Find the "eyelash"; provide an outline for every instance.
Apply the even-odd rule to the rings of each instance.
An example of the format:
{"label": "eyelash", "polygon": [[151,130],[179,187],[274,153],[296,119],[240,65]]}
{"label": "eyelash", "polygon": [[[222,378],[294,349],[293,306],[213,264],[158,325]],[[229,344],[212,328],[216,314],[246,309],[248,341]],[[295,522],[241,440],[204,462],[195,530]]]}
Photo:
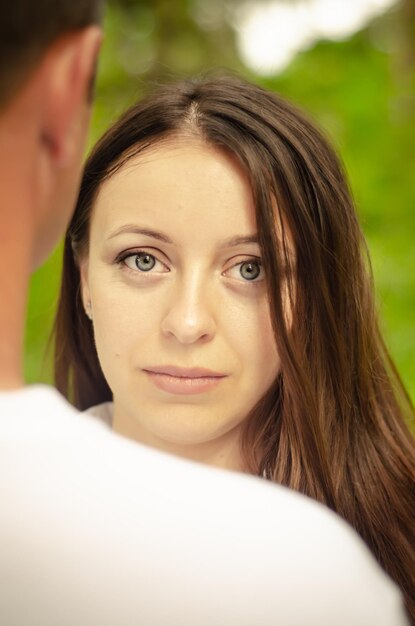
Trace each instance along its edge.
{"label": "eyelash", "polygon": [[[154,267],[158,262],[165,268],[165,272],[160,273],[167,273],[171,271],[166,265],[166,264],[159,260],[156,255],[146,250],[139,250],[131,251],[131,250],[120,253],[116,258],[115,263],[122,267],[125,271],[129,271],[137,274],[151,274]],[[239,267],[240,278],[234,279],[249,284],[255,284],[260,282],[264,279],[262,263],[260,259],[256,257],[250,257],[233,265],[222,274],[226,276],[230,271]],[[155,263],[152,267],[147,270],[133,269],[127,265],[126,260],[133,257],[147,257],[145,256],[151,257]],[[243,265],[251,265],[258,266],[259,272],[258,276],[251,279],[244,279],[241,272]]]}

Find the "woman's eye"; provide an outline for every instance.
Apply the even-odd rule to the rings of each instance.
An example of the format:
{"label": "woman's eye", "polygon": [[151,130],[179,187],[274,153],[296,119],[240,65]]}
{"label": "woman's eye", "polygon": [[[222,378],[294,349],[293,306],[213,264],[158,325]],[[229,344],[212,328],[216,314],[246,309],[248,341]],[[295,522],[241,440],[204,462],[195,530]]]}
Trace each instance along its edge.
{"label": "woman's eye", "polygon": [[137,269],[141,271],[147,272],[154,268],[156,261],[153,255],[146,253],[139,253],[127,258],[125,261],[126,265],[132,269]]}
{"label": "woman's eye", "polygon": [[139,252],[137,253],[130,254],[119,260],[125,265],[125,266],[134,271],[145,272],[149,272],[155,268],[159,272],[164,272],[168,271],[165,265],[158,260],[155,256],[146,252]]}
{"label": "woman's eye", "polygon": [[233,279],[240,280],[247,282],[258,282],[264,278],[264,274],[262,266],[261,261],[256,259],[250,259],[236,264],[225,272],[225,275]]}
{"label": "woman's eye", "polygon": [[239,270],[241,277],[245,280],[252,281],[257,279],[261,274],[262,269],[261,264],[257,261],[248,261],[240,264],[239,266]]}

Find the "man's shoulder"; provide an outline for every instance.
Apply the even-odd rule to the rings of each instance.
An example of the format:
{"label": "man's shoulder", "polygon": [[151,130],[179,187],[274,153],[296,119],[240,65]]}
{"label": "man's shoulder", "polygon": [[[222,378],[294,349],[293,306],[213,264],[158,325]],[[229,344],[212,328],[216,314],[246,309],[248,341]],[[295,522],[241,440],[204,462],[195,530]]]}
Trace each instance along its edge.
{"label": "man's shoulder", "polygon": [[[53,389],[39,387],[0,396],[0,499],[8,505],[0,508],[0,550],[2,554],[0,580],[14,592],[8,574],[16,565],[16,550],[19,546],[22,581],[48,616],[51,587],[63,594],[62,611],[65,607],[65,588],[78,585],[80,597],[86,588],[97,591],[90,599],[96,615],[95,624],[116,624],[123,607],[134,620],[164,626],[171,623],[171,615],[185,615],[181,623],[206,625],[218,622],[217,615],[230,615],[227,624],[271,624],[323,626],[342,625],[403,625],[400,596],[353,531],[333,513],[304,496],[258,478],[207,467],[164,454],[118,436],[99,421],[74,411]],[[87,623],[82,606],[78,606],[78,623]],[[162,604],[153,597],[162,581]],[[30,572],[37,572],[41,563],[42,576],[31,577]],[[56,570],[56,562],[65,562],[65,568]],[[189,588],[195,601],[189,605]],[[119,603],[112,601],[113,596],[123,598]],[[53,624],[52,617],[42,623]]]}
{"label": "man's shoulder", "polygon": [[45,423],[53,416],[58,416],[56,418],[67,419],[79,413],[52,387],[47,385],[30,385],[17,390],[9,391],[0,391],[0,428],[6,432],[9,427],[11,430],[19,427],[20,423],[26,420],[30,423],[35,417],[37,425]]}
{"label": "man's shoulder", "polygon": [[77,411],[54,389],[45,385],[36,385],[13,392],[0,392],[0,443],[3,453],[1,463],[9,462],[11,467],[17,464],[17,459],[21,456],[28,470],[38,456],[42,455],[42,466],[46,474],[48,467],[65,475],[65,468],[75,464],[70,481],[80,480],[85,486],[99,480],[109,494],[114,485],[114,495],[127,492],[141,494],[141,499],[163,500],[177,511],[194,511],[210,520],[219,510],[225,516],[243,519],[248,522],[262,525],[263,532],[270,532],[277,518],[280,537],[297,534],[314,539],[311,545],[337,543],[339,535],[353,544],[355,535],[343,521],[325,507],[298,493],[260,478],[198,464],[153,449],[115,434],[103,421]]}
{"label": "man's shoulder", "polygon": [[94,437],[97,430],[105,429],[104,422],[86,416],[77,410],[54,388],[47,385],[38,384],[36,385],[29,385],[15,391],[0,391],[0,440],[4,446],[8,442],[17,445],[29,439],[34,446],[54,440],[57,446],[60,441],[69,441],[73,438],[83,438]]}

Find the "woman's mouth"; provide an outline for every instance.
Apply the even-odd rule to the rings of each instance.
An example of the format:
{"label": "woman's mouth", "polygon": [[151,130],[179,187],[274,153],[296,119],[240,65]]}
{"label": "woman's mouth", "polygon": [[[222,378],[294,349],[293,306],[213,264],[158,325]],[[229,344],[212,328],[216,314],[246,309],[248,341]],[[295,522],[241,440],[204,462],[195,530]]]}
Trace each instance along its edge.
{"label": "woman's mouth", "polygon": [[218,385],[228,375],[204,368],[183,368],[175,366],[156,366],[142,369],[158,389],[168,393],[180,395],[191,395],[203,393],[209,391]]}

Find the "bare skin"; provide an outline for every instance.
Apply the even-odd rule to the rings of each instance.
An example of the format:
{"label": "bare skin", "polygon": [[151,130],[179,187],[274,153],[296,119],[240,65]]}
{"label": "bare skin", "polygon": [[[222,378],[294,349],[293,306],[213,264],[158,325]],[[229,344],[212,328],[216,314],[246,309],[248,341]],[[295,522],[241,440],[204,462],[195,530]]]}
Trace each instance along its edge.
{"label": "bare skin", "polygon": [[90,228],[89,252],[81,263],[83,301],[92,321],[99,360],[114,397],[113,427],[115,431],[144,444],[200,462],[241,471],[243,467],[239,446],[240,430],[250,412],[273,382],[279,370],[279,358],[272,327],[251,189],[246,173],[229,153],[199,141],[178,138],[157,146],[136,157],[104,183],[95,202]]}

